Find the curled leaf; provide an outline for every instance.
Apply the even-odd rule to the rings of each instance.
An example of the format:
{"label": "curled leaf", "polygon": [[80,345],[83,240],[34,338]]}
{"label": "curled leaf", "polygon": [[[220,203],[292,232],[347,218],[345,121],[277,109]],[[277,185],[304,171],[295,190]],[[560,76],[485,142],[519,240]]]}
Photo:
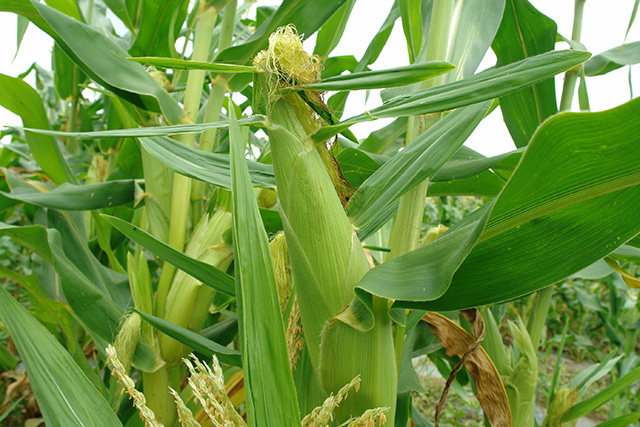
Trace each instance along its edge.
{"label": "curled leaf", "polygon": [[428,311],[421,319],[428,324],[431,331],[437,339],[445,348],[448,356],[456,355],[462,358],[460,362],[454,367],[443,391],[442,397],[436,409],[436,417],[435,424],[438,425],[437,420],[456,372],[460,370],[463,364],[467,367],[477,387],[476,395],[492,426],[497,427],[511,427],[511,416],[508,398],[503,383],[497,370],[490,358],[480,344],[485,334],[484,322],[476,309],[461,310],[462,315],[471,323],[472,336],[456,323],[438,313]]}

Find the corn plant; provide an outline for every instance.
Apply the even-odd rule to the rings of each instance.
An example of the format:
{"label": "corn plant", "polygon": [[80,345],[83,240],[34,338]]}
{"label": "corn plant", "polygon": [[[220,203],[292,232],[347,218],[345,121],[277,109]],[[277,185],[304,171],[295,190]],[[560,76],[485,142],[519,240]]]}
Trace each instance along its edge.
{"label": "corn plant", "polygon": [[[1,75],[0,104],[22,117],[23,124],[0,154],[4,176],[0,232],[32,252],[33,275],[1,271],[27,290],[32,309],[30,314],[5,290],[0,291],[0,318],[18,349],[47,425],[383,426],[429,425],[412,410],[411,392],[420,387],[410,361],[419,340],[439,340],[449,356],[457,355],[467,366],[490,424],[533,425],[531,397],[536,373],[522,368],[526,378],[506,384],[505,373],[536,351],[551,295],[549,286],[615,252],[638,250],[640,199],[640,104],[636,98],[609,111],[572,113],[568,111],[578,78],[581,107],[586,107],[585,79],[633,62],[633,48],[592,56],[580,43],[579,24],[566,50],[555,50],[556,24],[525,0],[396,0],[362,58],[333,56],[356,0],[284,0],[279,7],[258,7],[254,19],[245,15],[252,5],[235,0],[48,2],[12,0],[0,3],[0,11],[13,12],[53,38],[52,77],[36,67],[40,84],[37,91],[19,78]],[[538,291],[539,306],[528,330],[522,323],[511,327],[521,352],[507,361],[492,317],[468,309],[512,300]],[[479,123],[499,105],[517,150],[490,159],[462,145]],[[449,228],[425,220],[426,197],[463,195],[485,198]],[[399,67],[371,70],[397,20],[405,33],[410,63]],[[342,117],[351,91],[383,88],[381,105],[351,117]],[[352,125],[392,117],[392,123],[359,140],[350,129]],[[554,420],[569,421],[586,410],[580,404],[563,406]],[[497,55],[497,66],[478,72],[478,66],[490,47]],[[559,113],[553,76],[566,72]],[[304,52],[303,39],[317,33],[314,52]],[[449,319],[461,310],[470,334]],[[628,384],[640,375],[636,368],[619,384]],[[112,30],[116,19],[126,29],[124,37]],[[580,22],[583,0],[576,0],[576,22]]]}

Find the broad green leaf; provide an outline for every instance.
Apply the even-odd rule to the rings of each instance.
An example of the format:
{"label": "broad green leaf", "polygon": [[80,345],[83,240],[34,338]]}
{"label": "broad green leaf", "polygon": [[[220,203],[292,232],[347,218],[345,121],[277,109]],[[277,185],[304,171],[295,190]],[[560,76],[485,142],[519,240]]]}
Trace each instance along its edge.
{"label": "broad green leaf", "polygon": [[[41,98],[35,90],[23,80],[0,74],[0,85],[3,89],[0,93],[0,105],[12,112],[20,116],[25,127],[44,129],[50,128],[48,119]],[[68,166],[56,142],[50,137],[39,135],[27,134],[26,137],[31,153],[40,166],[55,183],[61,184],[65,182],[76,183],[75,178]]]}
{"label": "broad green leaf", "polygon": [[163,113],[170,123],[177,123],[184,114],[182,108],[153,78],[142,66],[127,60],[130,55],[111,39],[97,30],[73,19],[35,0],[31,0],[36,9],[54,30],[55,34],[50,34],[58,44],[81,69],[95,81],[111,91],[138,106],[151,111]]}
{"label": "broad green leaf", "polygon": [[[557,30],[556,23],[533,7],[528,0],[508,0],[506,6],[502,22],[493,42],[492,47],[497,57],[497,66],[502,66],[553,50],[555,45]],[[550,78],[500,99],[500,105],[505,123],[517,147],[523,147],[527,145],[536,129],[544,120],[557,112],[556,97],[554,79]]]}
{"label": "broad green leaf", "polygon": [[327,58],[323,63],[323,68],[321,74],[321,78],[326,78],[334,76],[339,75],[346,71],[353,72],[358,62],[353,55],[346,55],[342,56],[338,56]]}
{"label": "broad green leaf", "polygon": [[429,114],[456,108],[503,96],[516,91],[574,67],[590,57],[588,52],[572,50],[550,52],[501,67],[487,70],[465,79],[427,89],[408,95],[396,97],[365,113],[347,119],[336,125],[324,127],[317,131],[312,137],[314,141],[319,142],[325,141],[346,129],[354,124],[379,118]]}
{"label": "broad green leaf", "polygon": [[299,86],[302,88],[323,91],[354,90],[383,88],[401,86],[423,81],[452,70],[454,66],[444,61],[431,61],[429,62],[416,64],[388,69],[353,73],[336,76],[321,80],[317,82]]}
{"label": "broad green leaf", "polygon": [[200,70],[209,71],[215,73],[252,73],[261,72],[259,69],[253,66],[239,65],[215,62],[208,62],[194,61],[174,58],[158,57],[130,57],[129,60],[134,62],[162,67],[177,70]]}
{"label": "broad green leaf", "polygon": [[463,195],[483,197],[490,197],[497,196],[504,186],[505,182],[495,174],[489,171],[484,171],[477,175],[459,180],[451,181],[430,182],[428,189],[428,196],[431,197],[455,195]]}
{"label": "broad green leaf", "polygon": [[[84,226],[84,218],[82,212],[67,212],[48,209],[46,216],[51,250],[55,255],[59,247],[64,255],[68,258],[69,262],[73,263],[89,284],[103,294],[108,302],[112,302],[119,307],[120,311],[126,309],[130,303],[130,293],[127,276],[116,272],[103,265],[89,247]],[[58,271],[61,267],[55,265],[57,272],[61,277],[68,273]],[[69,290],[76,284],[69,284]],[[74,294],[72,298],[83,297]],[[55,236],[59,243],[52,241]],[[66,291],[63,285],[63,291],[67,293],[72,291]]]}
{"label": "broad green leaf", "polygon": [[356,228],[361,228],[367,225],[383,209],[398,199],[409,190],[436,173],[439,168],[456,152],[484,117],[490,105],[490,101],[460,109],[448,115],[430,128],[404,149],[395,155],[368,178],[352,196],[346,208],[346,211]]}
{"label": "broad green leaf", "polygon": [[640,413],[635,413],[627,414],[605,422],[599,424],[595,427],[626,427],[633,424],[640,420]]}
{"label": "broad green leaf", "polygon": [[[0,277],[8,277],[25,288],[29,294],[29,301],[33,310],[33,315],[42,322],[59,325],[63,332],[69,337],[74,337],[74,332],[75,322],[70,312],[65,308],[61,302],[52,299],[47,296],[41,287],[37,275],[20,275],[0,265]],[[77,345],[75,339],[69,339],[68,343],[70,351],[74,352]]]}
{"label": "broad green leaf", "polygon": [[[431,195],[461,194],[478,195],[497,195],[504,185],[504,178],[509,176],[517,164],[524,149],[517,150],[488,158],[463,145],[437,172],[431,179],[430,190]],[[347,147],[340,152],[338,159],[342,173],[352,187],[358,188],[383,164],[391,159],[386,156],[374,155],[352,147]],[[451,189],[452,193],[447,193],[447,188]],[[493,169],[494,173],[488,170]]]}
{"label": "broad green leaf", "polygon": [[53,426],[122,426],[116,415],[103,397],[77,366],[67,352],[42,325],[11,297],[3,287],[0,291],[0,317],[7,328],[19,352],[27,370],[31,385],[46,423]]}
{"label": "broad green leaf", "polygon": [[200,335],[188,329],[181,327],[163,319],[133,308],[132,310],[139,314],[145,320],[158,330],[201,354],[211,358],[214,354],[223,363],[240,367],[242,366],[240,353],[236,350],[230,349]]}
{"label": "broad green leaf", "polygon": [[133,202],[135,195],[135,182],[131,180],[111,181],[96,184],[84,185],[73,185],[65,183],[50,191],[22,191],[18,190],[10,193],[0,192],[6,197],[48,208],[63,210],[92,210],[118,206]]}
{"label": "broad green leaf", "polygon": [[[171,169],[186,176],[204,181],[227,189],[231,189],[231,184],[229,168],[229,156],[223,154],[207,153],[187,147],[173,139],[165,137],[152,137],[150,138],[140,138],[140,142],[149,153]],[[275,187],[275,179],[272,166],[249,161],[248,163],[251,177],[254,184],[264,187],[271,188]]]}
{"label": "broad green leaf", "polygon": [[454,15],[452,23],[453,28],[449,48],[448,61],[456,65],[456,69],[444,77],[445,83],[469,77],[474,74],[494,39],[502,18],[506,0],[479,0],[469,2],[462,2],[458,13]]}
{"label": "broad green leaf", "polygon": [[175,51],[174,45],[186,16],[189,3],[181,0],[168,0],[164,1],[148,0],[139,0],[140,14],[139,26],[133,44],[129,49],[130,54],[134,56],[152,56],[167,57],[172,56]]}
{"label": "broad green leaf", "polygon": [[16,27],[17,31],[16,38],[16,52],[14,56],[14,61],[17,56],[25,33],[28,27],[29,21],[28,19],[21,15],[16,15],[17,19]]}
{"label": "broad green leaf", "polygon": [[[352,71],[359,72],[365,70],[367,66],[375,62],[386,44],[396,21],[400,15],[398,4],[394,1],[389,13],[382,25],[368,46],[363,56]],[[327,103],[337,117],[341,117],[342,113],[344,109],[349,92],[345,91],[336,94],[329,98]]]}
{"label": "broad green leaf", "polygon": [[249,426],[292,426],[300,423],[296,393],[290,366],[285,335],[285,328],[279,306],[278,293],[266,232],[263,227],[244,155],[244,143],[241,139],[233,107],[230,111],[230,143],[232,188],[234,251],[238,316],[245,380],[247,414]]}
{"label": "broad green leaf", "polygon": [[342,38],[346,25],[356,1],[357,0],[347,0],[322,26],[322,27],[318,33],[314,50],[314,54],[324,58],[328,57],[329,55],[338,44]]}
{"label": "broad green leaf", "polygon": [[381,166],[377,161],[373,159],[371,155],[359,149],[351,147],[347,147],[339,153],[338,158],[341,173],[353,188],[358,188]]}
{"label": "broad green leaf", "polygon": [[56,92],[59,99],[67,99],[73,96],[80,97],[83,89],[83,85],[87,82],[88,78],[71,60],[58,45],[54,43],[52,54],[52,69]]}
{"label": "broad green leaf", "polygon": [[524,149],[517,150],[488,158],[463,145],[454,155],[436,174],[433,179],[434,182],[455,180],[467,178],[474,176],[489,169],[499,170],[519,161]]}
{"label": "broad green leaf", "polygon": [[226,295],[235,296],[235,288],[234,279],[224,272],[213,266],[188,256],[155,238],[149,234],[135,226],[119,218],[103,214],[101,216],[115,228],[134,241],[155,254],[162,259],[170,263],[199,280],[204,284]]}
{"label": "broad green leaf", "polygon": [[130,17],[127,9],[126,0],[104,0],[104,2],[111,11],[131,30],[133,29],[133,24]]}
{"label": "broad green leaf", "polygon": [[[348,0],[284,0],[266,22],[262,25],[242,44],[225,49],[216,57],[216,61],[244,64],[250,61],[261,50],[267,47],[270,35],[279,27],[291,24],[295,26],[299,34],[309,37],[319,29],[333,14],[340,7]],[[240,89],[246,85],[249,81],[235,78],[230,81],[230,88],[235,91]]]}
{"label": "broad green leaf", "polygon": [[390,154],[394,153],[404,146],[404,141],[408,121],[406,117],[400,117],[388,125],[373,132],[359,145],[359,149],[365,151],[375,154]]}
{"label": "broad green leaf", "polygon": [[479,238],[486,224],[492,207],[490,203],[458,223],[451,228],[441,236],[431,243],[387,261],[370,270],[358,284],[358,288],[372,294],[398,300],[423,301],[437,299],[447,290],[454,274],[468,255]]}
{"label": "broad green leaf", "polygon": [[625,355],[623,354],[616,355],[617,351],[612,351],[606,358],[599,363],[592,365],[576,374],[569,384],[569,387],[576,387],[580,389],[580,394],[584,394],[590,385],[604,376],[608,374]]}
{"label": "broad green leaf", "polygon": [[626,44],[616,47],[594,56],[584,64],[584,71],[587,76],[592,76],[603,75],[626,65],[631,65],[640,63],[640,41]]}
{"label": "broad green leaf", "polygon": [[[59,230],[47,229],[39,225],[18,227],[0,223],[0,233],[7,235],[17,242],[38,254],[53,266],[60,279],[61,287],[67,302],[73,311],[83,324],[102,339],[110,342],[115,335],[123,310],[112,300],[105,288],[107,284],[111,285],[104,276],[104,266],[75,264],[80,259],[98,260],[86,256],[80,251],[71,254],[73,262],[63,248]],[[64,241],[66,245],[73,248],[77,247],[73,241]],[[85,271],[94,272],[88,277]],[[110,290],[116,292],[115,288]]]}
{"label": "broad green leaf", "polygon": [[46,33],[50,35],[56,34],[51,26],[42,17],[38,11],[33,5],[30,0],[3,0],[0,4],[0,11],[5,12],[12,12],[17,14],[26,18]]}
{"label": "broad green leaf", "polygon": [[[613,109],[597,113],[563,113],[546,120],[535,134],[518,167],[496,201],[490,218],[479,242],[455,274],[447,292],[436,301],[421,303],[401,303],[397,305],[433,310],[451,310],[500,302],[528,294],[567,277],[602,258],[640,232],[640,225],[633,214],[640,209],[640,152],[636,149],[640,136],[640,123],[635,119],[640,112],[640,98]],[[416,278],[415,286],[428,286],[429,278]]]}
{"label": "broad green leaf", "polygon": [[423,24],[422,19],[423,17],[421,12],[422,0],[399,0],[397,3],[399,7],[403,30],[407,45],[410,63],[415,63],[423,44]]}
{"label": "broad green leaf", "polygon": [[640,5],[640,0],[635,0],[631,15],[629,21],[625,35],[625,41],[634,22]]}
{"label": "broad green leaf", "polygon": [[[615,397],[618,394],[627,388],[640,377],[640,367],[635,369],[618,379],[606,388],[598,393],[594,396],[575,405],[564,414],[561,419],[564,423],[584,416],[592,412]],[[637,414],[635,419],[637,420]]]}
{"label": "broad green leaf", "polygon": [[[59,137],[60,138],[73,138],[87,140],[93,139],[122,138],[133,138],[159,136],[166,136],[189,133],[200,133],[210,129],[220,128],[224,128],[228,127],[228,121],[224,120],[222,121],[193,124],[187,124],[167,126],[160,126],[144,127],[128,129],[117,129],[89,132],[66,132],[47,130],[28,128],[23,129],[28,132]],[[261,115],[255,115],[238,121],[238,125],[253,126],[264,126],[266,118]]]}

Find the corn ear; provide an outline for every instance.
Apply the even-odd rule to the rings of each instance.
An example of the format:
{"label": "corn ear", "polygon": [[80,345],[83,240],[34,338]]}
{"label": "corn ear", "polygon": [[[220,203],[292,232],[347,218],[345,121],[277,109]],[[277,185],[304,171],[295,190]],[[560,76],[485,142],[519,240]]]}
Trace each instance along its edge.
{"label": "corn ear", "polygon": [[[212,289],[204,285],[196,279],[182,271],[178,271],[175,275],[168,295],[165,314],[165,319],[179,326],[195,330],[199,329],[213,300],[215,293]],[[231,226],[231,214],[227,211],[220,209],[211,216],[206,215],[201,218],[185,251],[187,255],[213,265],[222,270],[227,270],[233,258],[232,248],[224,242],[223,235]],[[171,365],[179,362],[183,351],[183,344],[163,334],[160,338],[161,352],[164,360]]]}
{"label": "corn ear", "polygon": [[[316,146],[308,136],[320,126],[311,109],[295,94],[280,96],[279,91],[287,86],[314,81],[319,77],[318,58],[309,56],[303,51],[300,39],[291,26],[280,29],[270,37],[268,50],[260,52],[254,62],[266,72],[269,99],[268,132],[283,222],[308,353],[312,364],[319,374],[320,383],[325,393],[336,392],[358,374],[362,376],[363,390],[349,402],[337,409],[337,420],[344,421],[369,409],[380,407],[390,407],[389,425],[393,424],[395,409],[397,377],[390,319],[388,313],[388,301],[375,298],[372,305],[375,327],[367,332],[355,329],[341,320],[350,316],[335,317],[346,309],[355,296],[354,287],[370,267],[360,242],[343,208],[344,197],[339,197],[336,187],[340,190],[339,170],[326,151],[326,147]],[[322,106],[322,101],[317,93],[306,91],[306,99]]]}
{"label": "corn ear", "polygon": [[534,425],[535,417],[535,392],[537,384],[538,370],[537,355],[525,326],[521,319],[518,318],[518,322],[509,324],[510,330],[514,338],[519,350],[519,356],[516,357],[512,348],[511,355],[511,359],[512,371],[508,378],[504,380],[507,393],[512,414],[513,425]]}

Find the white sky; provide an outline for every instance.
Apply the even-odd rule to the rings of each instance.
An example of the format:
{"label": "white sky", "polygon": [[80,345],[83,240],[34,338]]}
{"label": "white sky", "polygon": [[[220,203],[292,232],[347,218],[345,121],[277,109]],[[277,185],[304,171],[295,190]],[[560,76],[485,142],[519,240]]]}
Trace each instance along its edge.
{"label": "white sky", "polygon": [[[588,0],[586,4],[583,22],[582,41],[589,51],[595,54],[619,45],[623,42],[634,0]],[[0,73],[15,76],[25,71],[35,61],[42,67],[50,69],[50,53],[52,42],[50,38],[36,27],[30,24],[16,58],[16,15],[8,13],[0,13],[0,67]],[[353,54],[358,60],[384,20],[393,0],[361,0],[356,3],[342,40],[331,55]],[[586,79],[592,111],[599,111],[614,107],[629,100],[628,66],[605,75]],[[496,110],[482,122],[465,144],[488,156],[512,150],[514,146],[503,122],[500,112]],[[559,33],[570,38],[573,18],[574,0],[531,0],[534,6],[557,22]],[[408,64],[406,45],[399,19],[387,45],[372,69],[382,69]],[[378,91],[371,91],[365,104],[366,92],[361,91],[350,94],[345,118],[380,104]],[[352,130],[360,138],[366,137],[371,131],[389,122],[379,120],[354,126]],[[22,125],[19,118],[0,106],[0,125]],[[626,41],[631,42],[640,40],[640,24],[635,22]],[[632,79],[636,93],[640,93],[640,70],[634,66],[632,73]],[[479,69],[487,68],[495,64],[495,57],[490,50]],[[314,37],[304,43],[308,51],[313,50]],[[557,76],[556,87],[561,89],[563,76]],[[577,90],[572,110],[578,111]],[[262,1],[258,4],[279,4],[276,0]],[[26,80],[31,84],[35,83],[31,74]]]}

